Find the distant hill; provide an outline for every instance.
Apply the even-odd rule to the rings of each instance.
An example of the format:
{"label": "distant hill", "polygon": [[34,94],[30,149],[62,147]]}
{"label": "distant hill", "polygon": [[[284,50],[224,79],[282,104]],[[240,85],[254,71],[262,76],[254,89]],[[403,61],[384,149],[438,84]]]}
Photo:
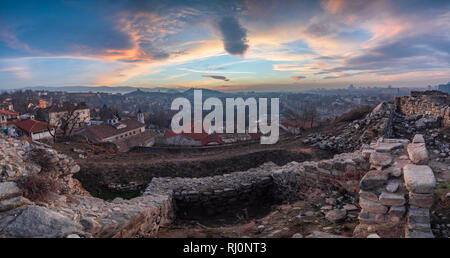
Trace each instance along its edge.
{"label": "distant hill", "polygon": [[14,90],[28,90],[39,91],[37,90],[54,91],[77,92],[92,92],[115,93],[119,93],[124,94],[132,92],[138,90],[145,92],[160,92],[179,93],[180,91],[176,89],[159,87],[151,88],[142,88],[127,86],[119,86],[115,87],[105,86],[61,86],[57,87],[39,86],[34,87],[27,87],[19,89]]}
{"label": "distant hill", "polygon": [[214,96],[226,94],[220,91],[207,89],[199,88],[191,88],[181,93],[184,95],[192,95],[194,94],[194,90],[202,90],[203,97],[204,96],[212,95]]}

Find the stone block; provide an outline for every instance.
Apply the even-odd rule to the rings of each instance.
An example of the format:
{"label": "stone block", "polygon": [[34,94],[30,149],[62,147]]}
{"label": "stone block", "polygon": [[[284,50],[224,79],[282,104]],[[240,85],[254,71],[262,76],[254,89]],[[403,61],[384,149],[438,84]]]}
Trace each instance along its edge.
{"label": "stone block", "polygon": [[393,206],[391,207],[390,208],[388,214],[393,216],[402,217],[405,215],[406,208],[404,207],[406,206]]}
{"label": "stone block", "polygon": [[419,165],[424,165],[428,163],[429,157],[428,152],[426,148],[425,143],[410,143],[412,144],[408,144],[407,148],[408,156],[412,163]]}
{"label": "stone block", "polygon": [[360,190],[359,193],[360,198],[364,198],[369,200],[376,201],[376,203],[379,199],[378,200],[378,195],[375,194],[375,193],[368,191]]}
{"label": "stone block", "polygon": [[413,224],[429,224],[430,222],[430,218],[429,209],[425,208],[412,208],[410,207],[408,211],[407,217],[408,219],[408,223]]}
{"label": "stone block", "polygon": [[434,238],[434,236],[431,231],[432,230],[422,231],[410,229],[406,227],[405,228],[405,238]]}
{"label": "stone block", "polygon": [[392,162],[392,157],[390,154],[384,153],[375,152],[370,155],[370,159],[369,160],[372,166],[376,167],[379,171],[380,170],[389,166]]}
{"label": "stone block", "polygon": [[363,209],[369,212],[379,214],[384,214],[387,212],[388,208],[385,206],[377,202],[363,198],[360,198],[359,203],[359,204],[361,207]]}
{"label": "stone block", "polygon": [[434,176],[433,172],[429,166],[423,165],[419,165],[407,164],[403,169],[405,184],[406,188],[410,191],[414,193],[432,193],[436,185],[436,180]]}
{"label": "stone block", "polygon": [[412,142],[413,143],[425,143],[425,142],[424,138],[422,134],[416,134],[413,139]]}
{"label": "stone block", "polygon": [[388,178],[388,173],[387,173],[383,171],[376,170],[372,170],[368,172],[364,175],[364,176],[360,182],[360,185],[361,189],[366,190],[374,190],[384,186],[387,182]]}
{"label": "stone block", "polygon": [[409,204],[412,205],[423,208],[431,208],[433,204],[433,193],[425,194],[419,194],[411,192],[409,192]]}
{"label": "stone block", "polygon": [[378,143],[378,144],[375,150],[380,153],[390,153],[394,150],[398,149],[402,149],[404,145],[401,143]]}
{"label": "stone block", "polygon": [[379,202],[384,205],[391,206],[400,206],[405,204],[405,199],[403,194],[398,193],[394,193],[382,192],[379,197]]}

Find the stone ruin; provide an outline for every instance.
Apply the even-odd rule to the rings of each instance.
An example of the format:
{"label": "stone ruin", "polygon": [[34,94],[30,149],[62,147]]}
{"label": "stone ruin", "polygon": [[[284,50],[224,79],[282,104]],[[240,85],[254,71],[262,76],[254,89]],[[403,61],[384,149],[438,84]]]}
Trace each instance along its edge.
{"label": "stone ruin", "polygon": [[[128,200],[117,198],[112,201],[106,201],[84,194],[78,190],[68,194],[55,194],[49,203],[33,202],[24,197],[14,180],[3,178],[0,184],[0,237],[66,237],[70,236],[93,237],[150,237],[156,234],[160,226],[170,223],[178,216],[202,213],[209,215],[233,208],[236,204],[247,205],[259,198],[265,201],[272,198],[279,201],[292,201],[301,198],[305,187],[329,187],[342,186],[350,192],[356,192],[360,185],[359,202],[362,209],[359,218],[362,225],[396,224],[406,222],[405,237],[431,237],[428,211],[433,201],[432,193],[436,183],[431,169],[427,166],[428,154],[421,136],[417,135],[411,144],[408,140],[392,139],[382,139],[355,152],[335,155],[332,159],[318,161],[292,162],[282,166],[268,163],[251,170],[211,177],[199,178],[154,178],[142,196]],[[2,145],[2,157],[10,164],[20,163],[35,168],[35,172],[40,171],[36,164],[31,164],[25,156],[34,146],[11,138],[2,138]],[[77,172],[77,165],[70,161],[65,155],[49,150],[59,168],[63,181],[67,183],[73,180],[70,175]],[[361,181],[349,179],[348,175],[356,174],[364,175]],[[78,189],[72,182],[70,189]],[[33,148],[45,148],[40,145]],[[7,173],[5,168],[3,174]]]}
{"label": "stone ruin", "polygon": [[414,237],[434,237],[431,231],[429,210],[433,203],[433,194],[436,182],[433,172],[427,164],[429,159],[423,136],[417,134],[411,144],[409,140],[399,139],[386,139],[380,138],[377,142],[363,148],[364,156],[369,158],[370,170],[365,174],[360,183],[359,202],[362,209],[359,216],[360,224],[356,230],[360,230],[365,227],[393,227],[404,224],[406,238]]}
{"label": "stone ruin", "polygon": [[[363,236],[368,227],[404,227],[404,237],[434,237],[430,227],[430,208],[433,203],[433,193],[436,182],[433,172],[428,165],[429,156],[424,137],[417,133],[412,140],[388,137],[396,134],[392,104],[381,105],[365,118],[349,123],[349,131],[358,138],[347,153],[337,154],[331,159],[317,161],[291,162],[283,166],[267,163],[254,169],[217,176],[200,178],[153,178],[142,196],[127,200],[117,198],[110,202],[90,196],[72,176],[79,171],[79,166],[69,157],[38,143],[31,144],[0,134],[0,237],[151,237],[156,235],[160,226],[170,224],[178,217],[209,216],[239,207],[271,202],[290,202],[303,198],[305,187],[316,187],[331,189],[338,187],[354,194],[361,208],[358,219],[360,223],[355,230],[355,235]],[[43,149],[56,168],[55,179],[65,186],[64,191],[53,194],[48,202],[32,201],[25,198],[16,181],[21,177],[40,173],[41,167],[30,159],[30,153],[36,149]],[[424,104],[425,114],[434,115],[447,125],[449,107]],[[337,138],[312,136],[307,138],[316,144],[325,142],[334,148],[346,144],[346,137]],[[402,112],[419,112],[413,107],[417,102],[405,98],[399,98],[395,106]],[[372,126],[379,135],[376,141],[370,142],[367,133]],[[446,145],[441,145],[443,152],[447,154]],[[332,210],[338,213],[344,210]]]}

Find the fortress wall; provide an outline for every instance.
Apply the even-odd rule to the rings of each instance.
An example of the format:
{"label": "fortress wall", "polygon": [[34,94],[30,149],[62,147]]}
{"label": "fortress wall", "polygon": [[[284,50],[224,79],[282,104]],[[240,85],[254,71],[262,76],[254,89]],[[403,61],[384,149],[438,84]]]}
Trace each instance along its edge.
{"label": "fortress wall", "polygon": [[399,111],[406,115],[412,116],[413,115],[430,115],[438,119],[438,118],[442,119],[442,125],[445,127],[450,127],[450,107],[448,106],[448,102],[443,101],[439,102],[431,102],[430,100],[424,99],[420,97],[397,97],[395,100]]}

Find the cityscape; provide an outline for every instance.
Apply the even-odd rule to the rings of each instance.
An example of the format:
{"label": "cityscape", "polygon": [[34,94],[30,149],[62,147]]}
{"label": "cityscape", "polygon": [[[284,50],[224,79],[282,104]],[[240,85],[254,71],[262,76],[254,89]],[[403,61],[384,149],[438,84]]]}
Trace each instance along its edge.
{"label": "cityscape", "polygon": [[[361,1],[338,0],[302,1],[240,1],[26,1],[1,1],[0,18],[0,238],[141,238],[174,241],[174,252],[180,255],[208,255],[263,254],[279,248],[269,239],[278,238],[326,238],[450,238],[450,88],[450,1]],[[209,243],[208,239],[234,239],[227,249]],[[284,248],[296,248],[286,241]]]}

